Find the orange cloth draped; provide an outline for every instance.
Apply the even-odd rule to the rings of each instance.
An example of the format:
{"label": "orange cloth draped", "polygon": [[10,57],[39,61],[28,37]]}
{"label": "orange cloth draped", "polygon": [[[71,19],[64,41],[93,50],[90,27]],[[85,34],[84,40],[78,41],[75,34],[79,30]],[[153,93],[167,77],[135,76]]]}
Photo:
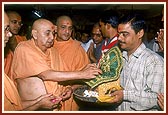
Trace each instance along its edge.
{"label": "orange cloth draped", "polygon": [[5,74],[4,77],[4,111],[15,111],[24,109],[22,108],[20,96],[19,97],[18,90],[17,91],[16,87],[11,79]]}
{"label": "orange cloth draped", "polygon": [[[26,78],[26,77],[38,75],[40,73],[44,71],[53,69],[54,70],[58,71],[63,69],[61,68],[63,64],[59,56],[59,55],[55,49],[56,48],[52,48],[48,49],[46,53],[44,54],[35,44],[33,39],[30,40],[21,42],[15,50],[14,57],[13,56],[12,71],[13,75],[12,75],[14,79],[21,78]],[[48,93],[52,93],[57,96],[58,94],[59,96],[61,92],[62,94],[62,86],[57,84],[59,82],[45,81],[44,82]]]}
{"label": "orange cloth draped", "polygon": [[17,43],[21,42],[22,41],[26,41],[27,40],[26,36],[23,36],[15,35],[15,37],[17,41]]}
{"label": "orange cloth draped", "polygon": [[64,61],[66,65],[67,66],[63,68],[66,69],[66,71],[77,71],[82,69],[89,63],[90,63],[89,59],[85,51],[82,47],[79,41],[75,40],[74,41],[71,37],[71,39],[67,41],[59,42],[55,40],[54,45],[55,49],[56,48],[60,55],[63,61]]}
{"label": "orange cloth draped", "polygon": [[[64,68],[64,71],[78,71],[82,69],[89,63],[90,63],[89,59],[85,51],[81,46],[80,42],[72,39],[71,37],[71,39],[67,41],[63,41],[59,42],[55,40],[54,45],[54,46],[57,50],[59,53],[61,57],[61,58],[65,64],[63,68]],[[71,98],[63,103],[62,103],[63,105],[61,109],[63,111],[77,111],[79,108],[75,101],[74,100],[72,95]]]}
{"label": "orange cloth draped", "polygon": [[10,79],[11,77],[11,66],[13,57],[13,53],[9,48],[9,50],[4,59],[4,71],[7,75]]}
{"label": "orange cloth draped", "polygon": [[[4,70],[8,77],[12,79],[11,76],[11,66],[13,58],[13,52],[9,49],[8,48],[8,53],[6,55],[4,59]],[[15,37],[17,41],[17,43],[21,42],[22,41],[26,41],[27,40],[25,36],[23,36],[15,35]],[[11,37],[11,39],[12,39],[12,38]]]}

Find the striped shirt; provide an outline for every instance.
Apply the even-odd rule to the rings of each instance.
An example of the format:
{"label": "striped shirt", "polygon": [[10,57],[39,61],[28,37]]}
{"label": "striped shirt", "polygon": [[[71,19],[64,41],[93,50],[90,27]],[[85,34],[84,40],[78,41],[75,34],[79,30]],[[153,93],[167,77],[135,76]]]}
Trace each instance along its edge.
{"label": "striped shirt", "polygon": [[130,55],[128,59],[127,52],[123,50],[123,68],[121,72],[120,81],[124,89],[123,92],[124,97],[123,99],[123,103],[119,106],[118,110],[121,111],[134,111],[134,110],[138,111],[142,111],[146,110],[153,111],[157,110],[158,107],[157,102],[157,93],[161,92],[162,94],[164,90],[164,63],[163,58],[154,52],[149,49],[142,43],[138,49],[131,55]]}

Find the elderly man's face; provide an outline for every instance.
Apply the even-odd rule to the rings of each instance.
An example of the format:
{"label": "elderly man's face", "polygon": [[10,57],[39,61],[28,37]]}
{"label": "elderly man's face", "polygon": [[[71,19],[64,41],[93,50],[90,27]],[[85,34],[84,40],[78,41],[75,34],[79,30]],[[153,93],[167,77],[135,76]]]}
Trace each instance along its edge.
{"label": "elderly man's face", "polygon": [[102,42],[103,38],[101,31],[100,32],[100,27],[96,27],[92,29],[92,38],[95,44],[100,44]]}
{"label": "elderly man's face", "polygon": [[6,13],[4,13],[4,47],[6,47],[6,43],[8,42],[10,36],[11,37],[12,36],[11,32],[9,30],[9,19]]}
{"label": "elderly man's face", "polygon": [[52,47],[54,43],[55,33],[55,27],[52,23],[46,22],[44,24],[40,26],[40,27],[37,31],[37,37],[36,41],[37,45],[41,50],[45,50]]}

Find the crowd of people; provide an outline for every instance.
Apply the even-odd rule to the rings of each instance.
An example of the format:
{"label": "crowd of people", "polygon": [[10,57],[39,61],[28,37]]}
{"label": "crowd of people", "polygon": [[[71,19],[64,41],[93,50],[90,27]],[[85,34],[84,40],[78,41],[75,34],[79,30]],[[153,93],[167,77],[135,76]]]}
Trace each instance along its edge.
{"label": "crowd of people", "polygon": [[[143,41],[147,26],[145,20],[141,15],[132,12],[121,17],[120,17],[118,13],[114,11],[105,11],[98,21],[93,26],[90,32],[90,36],[86,32],[81,35],[82,40],[80,41],[73,36],[73,22],[70,16],[64,15],[58,17],[54,23],[47,19],[41,18],[34,21],[31,30],[31,39],[28,39],[24,36],[19,36],[19,32],[22,26],[22,19],[18,12],[12,11],[4,11],[4,88],[4,111],[77,111],[81,110],[73,95],[73,90],[85,84],[81,81],[95,78],[97,75],[102,74],[102,70],[97,65],[99,61],[112,47],[117,46],[122,52],[123,66],[120,75],[119,83],[124,88],[122,89],[111,93],[110,96],[114,96],[115,98],[107,103],[112,105],[117,104],[115,108],[112,107],[111,111],[157,111],[164,110],[164,81],[164,32],[162,28],[158,34],[157,41],[159,49],[159,53],[155,52],[148,48]],[[164,9],[161,14],[164,16]]]}

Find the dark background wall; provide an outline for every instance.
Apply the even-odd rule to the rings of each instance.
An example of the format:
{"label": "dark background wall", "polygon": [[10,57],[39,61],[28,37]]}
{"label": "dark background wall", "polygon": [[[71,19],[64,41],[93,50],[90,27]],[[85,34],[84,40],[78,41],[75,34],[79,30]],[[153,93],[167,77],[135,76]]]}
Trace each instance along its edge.
{"label": "dark background wall", "polygon": [[53,3],[55,4],[42,3],[30,4],[32,3],[18,4],[4,4],[4,8],[6,11],[9,10],[14,10],[18,12],[22,16],[23,24],[24,24],[23,28],[30,28],[34,20],[38,18],[33,12],[34,11],[39,11],[42,15],[42,17],[46,18],[54,22],[59,15],[69,15],[72,19],[76,28],[79,30],[84,30],[82,29],[90,28],[93,24],[99,20],[99,16],[106,10],[115,10],[121,15],[128,12],[135,11],[144,15],[149,26],[149,31],[153,33],[149,36],[155,36],[155,34],[159,29],[160,28],[164,28],[162,27],[163,25],[161,21],[160,21],[162,16],[161,11],[162,13],[162,9],[164,6],[164,4],[143,4],[145,3],[139,4],[132,3],[120,4],[114,4],[113,2],[98,4],[94,3],[90,4],[88,3],[90,2],[82,4],[76,3],[66,4],[68,3],[63,4]]}

